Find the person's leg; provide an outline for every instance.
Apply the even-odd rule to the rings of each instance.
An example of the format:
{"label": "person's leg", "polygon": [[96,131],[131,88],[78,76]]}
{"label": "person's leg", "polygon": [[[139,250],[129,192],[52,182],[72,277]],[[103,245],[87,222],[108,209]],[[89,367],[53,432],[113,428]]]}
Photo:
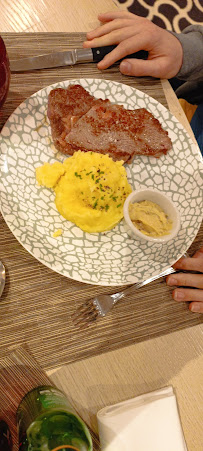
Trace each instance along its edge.
{"label": "person's leg", "polygon": [[4,420],[0,420],[0,451],[11,451],[12,449],[12,439],[11,435],[10,430],[7,424]]}
{"label": "person's leg", "polygon": [[[199,101],[202,102],[202,85],[199,86],[199,92],[196,86],[194,88],[194,94],[192,90],[190,94],[190,97],[194,99],[194,101],[189,100],[186,95],[181,96],[177,94],[176,89],[179,93],[179,88],[184,85],[185,82],[175,78],[169,80],[169,82],[179,98],[184,99],[193,105],[199,104],[198,105],[190,123],[192,129],[203,156],[203,103],[199,103]],[[199,95],[199,99],[198,101],[198,97]]]}

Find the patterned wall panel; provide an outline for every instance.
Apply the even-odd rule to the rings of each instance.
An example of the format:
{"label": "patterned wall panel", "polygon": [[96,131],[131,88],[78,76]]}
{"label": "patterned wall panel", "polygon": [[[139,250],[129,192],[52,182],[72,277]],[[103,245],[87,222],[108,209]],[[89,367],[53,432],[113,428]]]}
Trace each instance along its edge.
{"label": "patterned wall panel", "polygon": [[118,0],[121,5],[125,6],[131,12],[140,16],[145,17],[149,19],[156,24],[163,28],[177,32],[181,31],[187,26],[191,24],[203,24],[203,0],[135,0]]}

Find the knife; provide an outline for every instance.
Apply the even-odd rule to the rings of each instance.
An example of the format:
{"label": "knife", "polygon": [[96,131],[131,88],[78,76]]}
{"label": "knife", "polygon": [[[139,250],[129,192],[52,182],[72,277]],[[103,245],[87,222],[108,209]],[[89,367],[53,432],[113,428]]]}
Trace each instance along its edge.
{"label": "knife", "polygon": [[[103,59],[105,55],[106,55],[116,48],[116,46],[104,46],[106,47],[101,47],[86,49],[75,49],[68,51],[58,52],[31,57],[14,60],[10,60],[10,68],[11,72],[19,72],[36,70],[40,69],[51,68],[69,65],[74,65],[78,63],[94,62],[97,63]],[[126,58],[130,58],[147,59],[148,55],[147,51],[142,50],[124,57]]]}

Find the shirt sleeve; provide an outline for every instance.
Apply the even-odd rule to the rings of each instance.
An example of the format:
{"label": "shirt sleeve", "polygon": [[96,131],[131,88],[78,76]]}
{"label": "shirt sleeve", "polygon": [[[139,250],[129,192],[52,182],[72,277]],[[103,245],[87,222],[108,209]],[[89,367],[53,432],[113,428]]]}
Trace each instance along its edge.
{"label": "shirt sleeve", "polygon": [[183,49],[183,62],[179,72],[175,77],[186,81],[203,81],[203,25],[190,25],[183,30],[183,32],[179,34],[174,32],[170,32],[181,42]]}

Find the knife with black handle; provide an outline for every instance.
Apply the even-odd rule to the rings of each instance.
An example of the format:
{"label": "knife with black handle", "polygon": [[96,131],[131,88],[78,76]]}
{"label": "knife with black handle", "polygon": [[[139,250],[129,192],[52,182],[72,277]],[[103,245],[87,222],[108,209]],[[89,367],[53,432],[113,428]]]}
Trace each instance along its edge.
{"label": "knife with black handle", "polygon": [[[99,63],[97,62],[99,62],[109,53],[117,47],[116,45],[111,45],[113,46],[108,46],[95,48],[91,48],[91,50],[93,54],[93,62]],[[148,52],[144,50],[140,50],[140,51],[134,53],[123,58],[121,59],[132,58],[143,59],[147,59],[148,55]]]}
{"label": "knife with black handle", "polygon": [[[60,67],[68,65],[74,65],[78,63],[92,62],[97,63],[103,59],[105,55],[106,55],[116,48],[116,46],[106,46],[102,47],[93,48],[85,49],[75,49],[68,51],[58,52],[25,58],[20,59],[16,60],[10,60],[10,68],[11,72],[20,72],[29,71],[48,68]],[[142,50],[127,56],[121,59],[131,58],[147,59],[148,55],[148,51]]]}

